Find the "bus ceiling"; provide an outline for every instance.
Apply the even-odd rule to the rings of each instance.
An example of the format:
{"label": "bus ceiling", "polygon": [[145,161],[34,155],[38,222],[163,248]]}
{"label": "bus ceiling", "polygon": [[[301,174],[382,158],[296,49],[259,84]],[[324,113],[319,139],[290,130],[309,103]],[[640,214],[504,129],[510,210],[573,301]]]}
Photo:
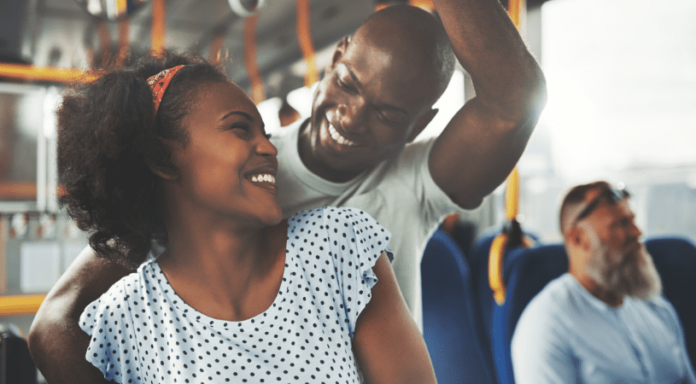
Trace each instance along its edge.
{"label": "bus ceiling", "polygon": [[[297,15],[303,1],[243,0],[212,0],[208,1],[186,0],[8,0],[0,3],[0,63],[83,69],[122,63],[127,52],[142,52],[163,47],[176,51],[194,51],[214,61],[224,58],[227,74],[242,87],[252,89],[245,61],[245,35],[247,16],[257,14],[255,41],[256,63],[259,75],[264,79],[266,97],[282,96],[306,83],[303,72],[307,67],[303,56],[306,52]],[[410,3],[417,5],[431,1],[319,0],[307,0],[309,11],[307,16],[311,40],[317,55],[317,69],[322,70],[335,43],[343,36],[352,33],[359,24],[381,4]],[[545,0],[527,0],[527,7],[539,7]],[[164,17],[157,17],[159,11]]]}

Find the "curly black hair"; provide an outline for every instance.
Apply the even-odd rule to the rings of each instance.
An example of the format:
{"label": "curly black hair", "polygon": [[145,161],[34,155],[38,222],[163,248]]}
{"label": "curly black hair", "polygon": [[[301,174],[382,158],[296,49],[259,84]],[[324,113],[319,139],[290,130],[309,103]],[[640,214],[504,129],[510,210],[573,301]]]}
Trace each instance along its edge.
{"label": "curly black hair", "polygon": [[[139,265],[150,250],[154,241],[166,246],[167,233],[157,209],[156,177],[147,164],[171,168],[171,147],[164,142],[175,142],[186,148],[189,140],[187,129],[182,123],[202,86],[212,83],[229,81],[220,69],[193,54],[176,54],[168,52],[158,57],[149,54],[135,61],[133,65],[126,69],[110,71],[93,82],[73,85],[58,110],[58,161],[59,179],[66,192],[60,198],[60,204],[76,222],[79,228],[90,233],[89,242],[98,256],[113,260],[130,267]],[[165,69],[185,65],[172,79],[155,117],[152,95],[146,79]]]}

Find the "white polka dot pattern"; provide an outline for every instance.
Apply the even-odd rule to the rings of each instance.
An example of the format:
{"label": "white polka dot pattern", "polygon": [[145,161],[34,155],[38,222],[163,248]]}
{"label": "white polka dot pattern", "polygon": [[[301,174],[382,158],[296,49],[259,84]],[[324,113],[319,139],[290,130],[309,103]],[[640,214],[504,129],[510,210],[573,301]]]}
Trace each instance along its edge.
{"label": "white polka dot pattern", "polygon": [[272,305],[264,312],[250,319],[237,322],[214,319],[196,311],[180,299],[171,288],[155,261],[146,262],[136,272],[122,279],[86,308],[80,319],[81,328],[92,337],[85,358],[102,371],[107,379],[122,383],[361,383],[361,378],[352,353],[351,342],[357,318],[371,298],[371,288],[378,282],[371,268],[384,250],[392,257],[387,245],[391,234],[368,215],[358,209],[348,208],[320,208],[299,213],[289,220],[285,268],[280,289]]}

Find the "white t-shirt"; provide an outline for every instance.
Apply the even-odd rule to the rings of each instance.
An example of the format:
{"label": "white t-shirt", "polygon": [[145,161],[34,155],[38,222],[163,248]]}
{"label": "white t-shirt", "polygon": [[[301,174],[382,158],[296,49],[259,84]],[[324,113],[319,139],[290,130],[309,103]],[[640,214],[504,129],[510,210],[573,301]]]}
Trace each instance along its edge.
{"label": "white t-shirt", "polygon": [[361,383],[361,377],[353,355],[351,342],[358,317],[371,298],[371,289],[378,282],[372,268],[383,251],[388,252],[390,233],[364,212],[350,208],[320,208],[295,214],[289,221],[285,266],[281,286],[273,304],[261,314],[243,321],[225,321],[208,317],[189,306],[175,293],[155,260],[146,261],[133,273],[123,278],[85,309],[80,319],[80,327],[92,337],[85,358],[104,373],[106,379],[124,383],[335,383]]}
{"label": "white t-shirt", "polygon": [[276,183],[280,188],[279,201],[286,217],[303,210],[324,206],[339,206],[356,207],[368,213],[393,234],[390,247],[394,252],[393,268],[400,288],[408,306],[419,325],[422,313],[420,273],[420,263],[426,243],[444,216],[460,208],[435,184],[430,173],[428,163],[429,154],[435,139],[421,141],[408,144],[398,156],[381,163],[373,169],[365,172],[348,182],[334,183],[317,176],[305,167],[298,153],[298,134],[306,119],[274,132],[271,141],[277,148],[279,165]]}

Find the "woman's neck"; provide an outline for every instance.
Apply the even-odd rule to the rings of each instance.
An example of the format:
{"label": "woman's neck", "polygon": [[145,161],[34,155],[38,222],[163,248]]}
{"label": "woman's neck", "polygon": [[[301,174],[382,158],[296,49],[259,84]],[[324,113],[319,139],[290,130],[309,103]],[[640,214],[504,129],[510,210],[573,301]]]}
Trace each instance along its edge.
{"label": "woman's neck", "polygon": [[190,217],[186,220],[179,220],[168,226],[169,247],[158,260],[158,264],[178,295],[193,308],[211,317],[229,320],[243,320],[263,312],[271,305],[277,294],[283,276],[287,221],[272,227],[252,227],[247,223],[240,223],[231,219]]}

